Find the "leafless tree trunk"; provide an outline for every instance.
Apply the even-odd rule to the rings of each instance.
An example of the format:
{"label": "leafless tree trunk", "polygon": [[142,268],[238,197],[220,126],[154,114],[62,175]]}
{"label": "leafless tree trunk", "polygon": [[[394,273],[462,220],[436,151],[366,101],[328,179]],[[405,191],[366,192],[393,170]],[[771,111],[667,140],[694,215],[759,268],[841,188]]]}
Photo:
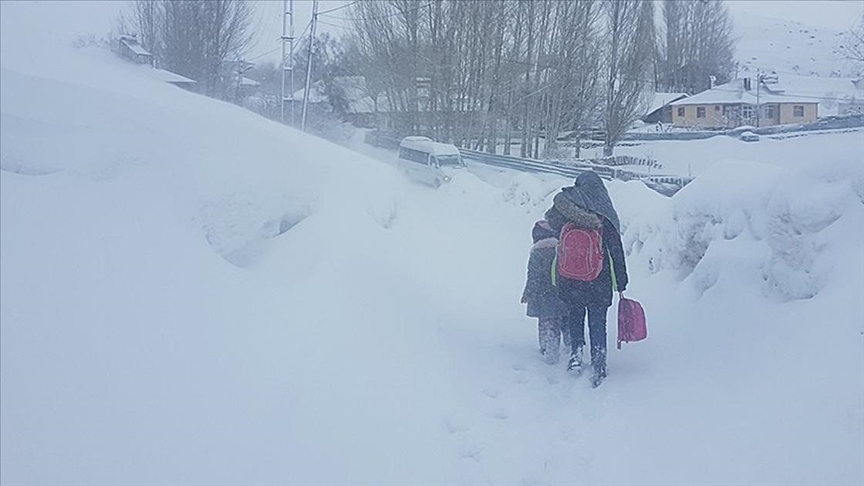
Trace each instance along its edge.
{"label": "leafless tree trunk", "polygon": [[663,19],[664,41],[658,51],[658,89],[691,93],[696,93],[708,88],[710,84],[709,77],[714,75],[719,83],[724,83],[730,80],[734,70],[734,43],[733,24],[727,8],[722,0],[664,0],[662,8]]}
{"label": "leafless tree trunk", "polygon": [[604,148],[604,155],[611,156],[615,145],[619,142],[630,125],[641,116],[647,103],[651,88],[650,69],[652,65],[651,57],[655,40],[653,0],[607,0],[604,4],[606,14],[608,42],[606,56],[606,98]]}
{"label": "leafless tree trunk", "polygon": [[252,3],[242,0],[136,0],[127,15],[129,24],[139,33],[143,46],[156,56],[160,63],[170,70],[198,81],[208,94],[214,94],[221,75],[224,62],[234,56],[241,55],[249,45],[252,33],[250,29],[253,11]]}
{"label": "leafless tree trunk", "polygon": [[845,33],[844,40],[847,59],[857,62],[863,74],[864,72],[864,11],[863,10],[855,24]]}

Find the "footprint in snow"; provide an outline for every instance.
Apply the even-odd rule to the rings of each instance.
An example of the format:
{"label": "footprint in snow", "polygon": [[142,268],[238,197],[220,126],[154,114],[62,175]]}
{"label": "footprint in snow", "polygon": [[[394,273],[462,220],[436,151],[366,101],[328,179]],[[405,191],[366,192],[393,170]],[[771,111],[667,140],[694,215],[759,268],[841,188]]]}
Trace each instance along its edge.
{"label": "footprint in snow", "polygon": [[502,410],[498,409],[487,412],[485,414],[491,418],[498,420],[505,420],[509,417],[507,413]]}
{"label": "footprint in snow", "polygon": [[452,417],[448,416],[444,416],[442,419],[442,424],[445,430],[451,435],[459,433],[463,433],[468,431],[470,427],[463,425],[457,420]]}
{"label": "footprint in snow", "polygon": [[472,459],[477,462],[480,462],[480,455],[482,451],[482,447],[476,444],[461,444],[459,452],[459,457],[465,459]]}

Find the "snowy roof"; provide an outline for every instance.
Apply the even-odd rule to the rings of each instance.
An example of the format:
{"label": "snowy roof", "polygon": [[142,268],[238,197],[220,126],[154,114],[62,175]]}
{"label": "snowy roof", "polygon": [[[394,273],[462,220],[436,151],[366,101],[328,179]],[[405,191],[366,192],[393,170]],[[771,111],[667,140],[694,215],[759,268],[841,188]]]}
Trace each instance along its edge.
{"label": "snowy roof", "polygon": [[260,86],[260,83],[257,81],[246,77],[242,77],[240,84],[243,86]]}
{"label": "snowy roof", "polygon": [[[349,102],[348,112],[356,114],[375,113],[376,111],[375,101],[370,95],[356,100]],[[377,97],[377,112],[387,112],[392,111],[389,100],[385,94],[379,94]]]}
{"label": "snowy roof", "polygon": [[671,106],[723,104],[749,104],[756,105],[758,100],[759,104],[772,103],[787,103],[806,104],[819,103],[818,99],[802,96],[787,92],[780,93],[776,86],[770,91],[763,86],[757,96],[755,81],[752,90],[744,90],[744,79],[737,79],[729,83],[723,84],[684,99],[670,103]]}
{"label": "snowy roof", "polygon": [[688,96],[686,93],[668,93],[656,92],[654,96],[652,103],[646,111],[646,116],[673,102]]}
{"label": "snowy roof", "polygon": [[175,84],[179,84],[196,83],[196,81],[191,79],[169,71],[157,68],[145,68],[154,77],[162,81]]}
{"label": "snowy roof", "polygon": [[[310,88],[309,92],[309,96],[308,103],[323,103],[328,101],[327,96],[323,94],[320,89],[321,85],[318,83],[314,83]],[[293,93],[293,99],[297,101],[302,101],[305,97],[305,88],[301,88]]]}
{"label": "snowy roof", "polygon": [[152,56],[152,54],[142,47],[135,38],[127,36],[123,36],[120,41],[132,51],[135,55],[141,55]]}

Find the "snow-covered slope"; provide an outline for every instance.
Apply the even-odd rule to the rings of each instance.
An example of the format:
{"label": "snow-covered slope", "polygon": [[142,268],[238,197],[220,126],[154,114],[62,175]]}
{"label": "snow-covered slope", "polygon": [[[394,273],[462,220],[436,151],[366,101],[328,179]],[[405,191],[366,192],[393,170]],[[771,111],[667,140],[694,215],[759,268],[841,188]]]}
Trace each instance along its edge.
{"label": "snow-covered slope", "polygon": [[[769,71],[776,70],[782,78],[784,74],[808,75],[825,77],[834,76],[853,76],[859,73],[857,68],[847,59],[843,47],[843,30],[810,25],[799,22],[766,16],[740,9],[736,9],[734,16],[735,35],[739,38],[734,51],[740,67],[739,76],[755,76],[756,70]],[[850,26],[853,19],[849,18]]]}
{"label": "snow-covered slope", "polygon": [[611,352],[608,381],[597,390],[539,361],[535,325],[519,304],[533,221],[549,206],[549,195],[569,180],[500,173],[497,188],[467,172],[439,191],[406,182],[390,166],[255,116],[247,111],[166,85],[99,50],[72,51],[26,63],[4,42],[0,70],[0,478],[6,484],[860,484],[864,479],[864,302],[864,167],[855,156],[861,134],[838,134],[820,160],[790,149],[789,167],[748,163],[752,176],[738,179],[740,165],[714,164],[675,198],[665,199],[636,182],[609,185],[624,224],[632,281],[628,293],[646,305],[650,328],[649,340]]}

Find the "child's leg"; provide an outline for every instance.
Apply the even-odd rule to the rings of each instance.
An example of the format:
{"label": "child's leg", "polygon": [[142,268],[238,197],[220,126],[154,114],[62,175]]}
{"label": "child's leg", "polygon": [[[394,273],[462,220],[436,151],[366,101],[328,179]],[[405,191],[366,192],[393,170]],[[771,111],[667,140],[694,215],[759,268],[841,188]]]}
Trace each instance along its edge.
{"label": "child's leg", "polygon": [[570,313],[567,319],[568,326],[570,331],[571,351],[573,353],[577,353],[577,349],[581,349],[585,344],[585,326],[586,308],[584,305],[576,304],[570,306]]}
{"label": "child's leg", "polygon": [[546,355],[546,341],[544,333],[544,327],[547,323],[542,319],[538,319],[538,338],[539,346],[541,354]]}
{"label": "child's leg", "polygon": [[546,318],[539,321],[539,338],[541,345],[541,351],[543,355],[547,357],[547,360],[552,361],[556,360],[559,352],[560,334],[559,328],[560,324],[555,321],[555,318]]}
{"label": "child's leg", "polygon": [[559,340],[563,340],[565,348],[569,350],[571,345],[570,340],[569,323],[565,315],[560,317],[550,318],[554,323],[557,335]]}

